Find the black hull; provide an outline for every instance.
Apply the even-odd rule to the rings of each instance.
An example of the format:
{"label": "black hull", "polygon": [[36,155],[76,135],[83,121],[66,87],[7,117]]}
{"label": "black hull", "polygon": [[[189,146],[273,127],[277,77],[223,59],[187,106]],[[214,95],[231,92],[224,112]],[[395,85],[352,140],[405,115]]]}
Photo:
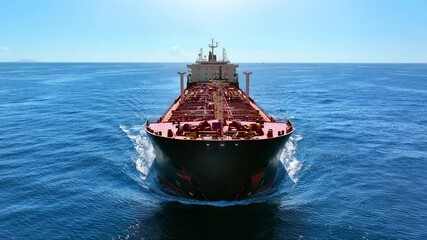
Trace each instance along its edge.
{"label": "black hull", "polygon": [[273,184],[275,180],[281,152],[290,134],[268,139],[224,141],[186,140],[161,137],[147,132],[154,146],[156,157],[155,163],[161,179],[166,185],[176,193],[182,196],[203,200],[217,201],[218,200],[235,200],[242,199],[264,190]]}

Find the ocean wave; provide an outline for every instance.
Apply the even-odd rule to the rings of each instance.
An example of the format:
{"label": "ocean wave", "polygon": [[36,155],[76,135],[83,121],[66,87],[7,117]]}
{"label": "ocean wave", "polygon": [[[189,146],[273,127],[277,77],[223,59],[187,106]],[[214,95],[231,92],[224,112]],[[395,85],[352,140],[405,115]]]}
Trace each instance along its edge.
{"label": "ocean wave", "polygon": [[386,86],[383,88],[390,91],[399,92],[416,93],[423,94],[427,94],[427,91],[423,89],[417,89],[409,88],[394,86]]}
{"label": "ocean wave", "polygon": [[427,74],[418,74],[407,72],[394,72],[396,73],[391,73],[391,75],[397,76],[402,77],[400,76],[407,77],[427,77]]}
{"label": "ocean wave", "polygon": [[140,172],[142,180],[145,180],[154,161],[155,157],[154,149],[144,130],[144,126],[138,125],[128,128],[124,125],[120,125],[120,129],[124,132],[134,145],[134,148],[138,154],[138,156],[135,162],[136,169]]}
{"label": "ocean wave", "polygon": [[290,179],[295,183],[299,182],[298,181],[298,172],[301,170],[302,166],[302,161],[298,160],[296,156],[297,142],[303,139],[304,138],[300,135],[295,135],[295,137],[290,137],[289,141],[286,144],[284,148],[281,153],[280,160],[285,167]]}

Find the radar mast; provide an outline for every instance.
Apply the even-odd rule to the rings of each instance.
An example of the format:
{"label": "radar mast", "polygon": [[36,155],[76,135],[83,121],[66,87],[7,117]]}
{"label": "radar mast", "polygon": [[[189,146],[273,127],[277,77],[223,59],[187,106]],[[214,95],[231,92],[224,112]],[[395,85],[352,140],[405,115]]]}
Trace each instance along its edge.
{"label": "radar mast", "polygon": [[212,57],[214,54],[214,48],[217,48],[218,46],[218,42],[214,42],[214,40],[212,37],[212,44],[209,44],[209,46],[212,50]]}

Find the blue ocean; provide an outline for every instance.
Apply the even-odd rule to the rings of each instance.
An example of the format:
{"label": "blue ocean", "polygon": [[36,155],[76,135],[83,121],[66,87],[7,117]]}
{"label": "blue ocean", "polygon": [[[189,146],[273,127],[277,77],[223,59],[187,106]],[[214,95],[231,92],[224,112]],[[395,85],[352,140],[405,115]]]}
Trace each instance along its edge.
{"label": "blue ocean", "polygon": [[252,71],[251,84],[251,97],[269,113],[279,120],[290,119],[297,129],[281,152],[281,166],[276,183],[270,190],[246,200],[234,202],[204,202],[171,196],[164,192],[153,164],[155,154],[144,130],[146,119],[155,119],[164,113],[179,93],[179,77],[175,72],[187,70],[185,63],[0,63],[0,239],[427,239],[427,64],[240,64],[241,88],[245,89],[242,71]]}

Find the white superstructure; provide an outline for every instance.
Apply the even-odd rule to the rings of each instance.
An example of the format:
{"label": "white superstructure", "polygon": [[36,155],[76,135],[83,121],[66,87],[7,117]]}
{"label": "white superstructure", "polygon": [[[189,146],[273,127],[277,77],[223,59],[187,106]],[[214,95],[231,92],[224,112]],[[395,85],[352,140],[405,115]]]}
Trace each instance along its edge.
{"label": "white superstructure", "polygon": [[[187,86],[190,86],[195,83],[201,83],[208,82],[215,78],[227,79],[225,81],[234,85],[238,86],[238,76],[237,72],[238,64],[231,64],[227,56],[225,48],[223,50],[223,54],[222,59],[217,59],[217,55],[214,54],[214,49],[218,47],[218,42],[214,42],[212,38],[212,42],[209,46],[211,49],[207,57],[203,54],[203,48],[201,48],[197,59],[195,64],[191,64],[187,65],[189,72],[187,80]],[[221,76],[218,75],[221,74]]]}

